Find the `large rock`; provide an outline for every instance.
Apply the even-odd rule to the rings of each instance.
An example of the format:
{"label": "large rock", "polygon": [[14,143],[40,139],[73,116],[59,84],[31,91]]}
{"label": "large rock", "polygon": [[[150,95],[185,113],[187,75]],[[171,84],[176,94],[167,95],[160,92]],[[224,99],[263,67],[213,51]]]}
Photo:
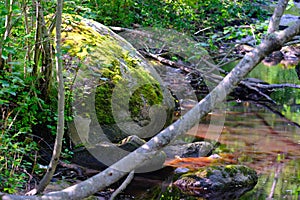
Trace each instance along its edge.
{"label": "large rock", "polygon": [[201,197],[208,199],[235,199],[239,197],[247,191],[251,190],[256,184],[258,180],[257,174],[254,170],[242,165],[227,165],[225,166],[216,166],[206,167],[202,168],[195,172],[189,172],[181,176],[174,184],[183,192],[190,195]]}
{"label": "large rock", "polygon": [[[77,16],[73,15],[63,15],[62,40],[63,60],[66,71],[65,76],[65,82],[67,86],[68,102],[69,107],[74,116],[74,120],[70,123],[69,134],[75,145],[83,145],[89,153],[99,161],[105,165],[110,165],[128,154],[131,150],[136,149],[128,146],[124,149],[118,145],[123,139],[133,135],[142,139],[150,138],[172,122],[174,106],[174,100],[168,89],[164,87],[161,79],[149,62],[148,62],[125,40],[100,23]],[[162,167],[164,159],[157,159]],[[164,158],[164,155],[160,155],[159,158]]]}
{"label": "large rock", "polygon": [[79,138],[76,134],[71,136],[80,142],[95,143],[99,142],[99,137],[102,133],[112,142],[118,142],[130,135],[136,135],[142,138],[147,138],[154,135],[171,122],[174,105],[173,98],[169,92],[163,85],[161,79],[154,69],[129,43],[106,27],[92,20],[85,19],[78,16],[64,15],[63,20],[62,37],[64,65],[66,66],[67,74],[66,83],[69,87],[74,99],[72,106],[75,117],[74,123],[77,133],[80,129]]}

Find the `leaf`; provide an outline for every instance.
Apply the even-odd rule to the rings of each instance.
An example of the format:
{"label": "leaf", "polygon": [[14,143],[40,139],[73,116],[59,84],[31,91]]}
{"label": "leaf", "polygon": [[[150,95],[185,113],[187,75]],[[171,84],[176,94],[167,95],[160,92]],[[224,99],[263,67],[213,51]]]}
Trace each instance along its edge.
{"label": "leaf", "polygon": [[2,7],[0,14],[0,16],[4,16],[8,14],[9,13],[7,9],[5,8],[3,9]]}
{"label": "leaf", "polygon": [[1,59],[7,60],[8,58],[8,56],[4,51],[1,56],[3,58]]}
{"label": "leaf", "polygon": [[6,51],[11,54],[15,54],[15,52],[16,52],[14,48],[9,46],[5,46],[4,49]]}
{"label": "leaf", "polygon": [[9,82],[8,82],[5,80],[0,80],[0,82],[3,88],[4,87],[9,87],[10,86]]}

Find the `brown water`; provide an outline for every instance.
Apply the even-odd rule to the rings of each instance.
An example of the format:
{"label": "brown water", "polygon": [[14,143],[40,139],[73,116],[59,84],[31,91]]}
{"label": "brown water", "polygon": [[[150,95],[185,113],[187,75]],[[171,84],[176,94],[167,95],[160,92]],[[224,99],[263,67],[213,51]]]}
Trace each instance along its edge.
{"label": "brown water", "polygon": [[[253,199],[267,199],[269,196],[272,199],[279,199],[300,200],[300,129],[293,126],[289,125],[283,120],[272,113],[256,106],[245,103],[238,103],[234,106],[228,107],[225,116],[225,123],[222,129],[221,135],[217,132],[207,132],[209,126],[208,122],[211,114],[198,126],[196,132],[198,137],[208,140],[218,138],[221,145],[218,149],[219,152],[224,152],[233,154],[238,163],[251,167],[257,171],[259,178],[258,183],[254,189],[243,195],[240,199],[244,200]],[[144,176],[136,176],[135,180],[129,187],[126,195],[121,196],[120,199],[176,199],[180,200],[191,199],[197,199],[196,197],[186,196],[182,194],[175,188],[170,187],[173,176],[164,171]],[[195,130],[192,130],[186,134],[195,134]],[[224,118],[220,114],[219,118]],[[218,126],[215,130],[219,130]]]}
{"label": "brown water", "polygon": [[272,196],[275,199],[300,199],[300,129],[287,124],[285,120],[283,120],[272,113],[256,106],[245,103],[230,108],[226,115],[226,121],[221,135],[218,141],[223,145],[223,149],[234,154],[240,164],[246,165],[256,170],[259,176],[259,182],[254,189],[246,194],[240,199],[265,199]]}
{"label": "brown water", "polygon": [[[256,170],[259,176],[259,181],[255,188],[243,195],[240,199],[283,199],[300,200],[300,128],[288,124],[287,121],[271,112],[257,105],[246,102],[229,102],[217,113],[210,113],[199,125],[188,132],[187,135],[192,135],[196,138],[217,141],[221,144],[217,151],[221,153],[224,152],[233,154],[238,163],[248,166]],[[120,199],[196,199],[198,198],[183,195],[175,188],[170,187],[172,179],[169,173],[163,171],[143,176],[137,176],[125,193]],[[166,84],[176,95],[179,99],[182,107],[182,114],[191,109],[196,102],[196,97],[184,74],[177,70],[161,65],[160,74]],[[275,100],[280,102],[283,106],[277,108],[290,119],[300,122],[299,93],[296,94],[294,90],[276,92]],[[251,75],[257,78],[263,73],[266,77],[268,82],[272,82],[280,83],[280,77],[283,77],[282,83],[288,78],[290,83],[292,76],[289,74],[295,74],[290,68],[282,73],[280,67],[270,69],[261,65],[262,69],[257,68]],[[289,73],[286,77],[284,73]]]}

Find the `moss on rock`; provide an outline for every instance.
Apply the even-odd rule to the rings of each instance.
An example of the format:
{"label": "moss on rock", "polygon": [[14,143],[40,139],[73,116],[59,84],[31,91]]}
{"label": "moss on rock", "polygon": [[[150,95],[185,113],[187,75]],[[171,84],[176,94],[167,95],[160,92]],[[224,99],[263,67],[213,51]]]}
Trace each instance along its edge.
{"label": "moss on rock", "polygon": [[191,195],[204,197],[206,198],[223,197],[224,199],[228,199],[228,197],[232,197],[236,198],[240,196],[247,191],[253,188],[256,184],[258,179],[257,174],[254,170],[245,166],[241,165],[228,165],[224,166],[214,166],[206,167],[202,168],[195,172],[189,172],[181,176],[174,184],[180,188],[183,192]]}
{"label": "moss on rock", "polygon": [[[166,126],[171,122],[174,105],[172,97],[166,89],[162,87],[162,82],[156,72],[132,46],[123,39],[111,31],[106,27],[96,22],[74,15],[64,15],[62,29],[62,47],[64,54],[64,63],[66,67],[66,82],[69,88],[74,88],[72,92],[74,97],[73,108],[75,107],[76,114],[82,117],[91,119],[91,124],[99,123],[101,125],[112,125],[120,122],[133,121],[142,127],[148,125],[150,120],[150,108],[155,105],[164,109],[167,113]],[[118,134],[121,130],[114,129],[107,134]],[[126,134],[118,138],[118,140],[124,138]],[[69,62],[76,59],[77,63]],[[110,139],[115,137],[113,135]]]}

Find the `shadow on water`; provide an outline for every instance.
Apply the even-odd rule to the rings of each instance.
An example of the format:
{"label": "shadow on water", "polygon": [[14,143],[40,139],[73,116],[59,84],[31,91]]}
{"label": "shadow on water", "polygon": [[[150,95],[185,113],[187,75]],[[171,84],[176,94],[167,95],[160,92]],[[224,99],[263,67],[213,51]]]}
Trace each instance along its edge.
{"label": "shadow on water", "polygon": [[[264,108],[249,102],[239,102],[233,101],[228,103],[226,114],[226,120],[219,138],[220,146],[217,151],[233,154],[239,163],[251,167],[257,171],[259,178],[258,183],[256,187],[239,198],[243,200],[254,199],[283,199],[300,200],[300,129],[287,123],[284,119]],[[182,194],[175,187],[170,187],[172,180],[172,176],[167,176],[160,173],[142,177],[136,177],[125,193],[120,199],[179,199],[202,199]],[[278,106],[274,107],[288,118],[300,124],[300,91],[293,89],[282,89],[273,93],[271,97],[277,102]],[[283,68],[279,66],[268,67],[261,65],[250,73],[249,77],[258,78],[269,83],[291,83],[300,84],[294,68]],[[198,127],[196,136],[207,140],[217,138],[212,133],[206,134],[209,125],[206,123],[210,116],[207,116]],[[174,73],[180,73],[172,68],[167,73],[165,80],[169,85],[178,86],[178,90],[182,89],[180,82],[184,80],[178,75],[179,79],[174,78]],[[188,94],[190,91],[185,90]]]}

